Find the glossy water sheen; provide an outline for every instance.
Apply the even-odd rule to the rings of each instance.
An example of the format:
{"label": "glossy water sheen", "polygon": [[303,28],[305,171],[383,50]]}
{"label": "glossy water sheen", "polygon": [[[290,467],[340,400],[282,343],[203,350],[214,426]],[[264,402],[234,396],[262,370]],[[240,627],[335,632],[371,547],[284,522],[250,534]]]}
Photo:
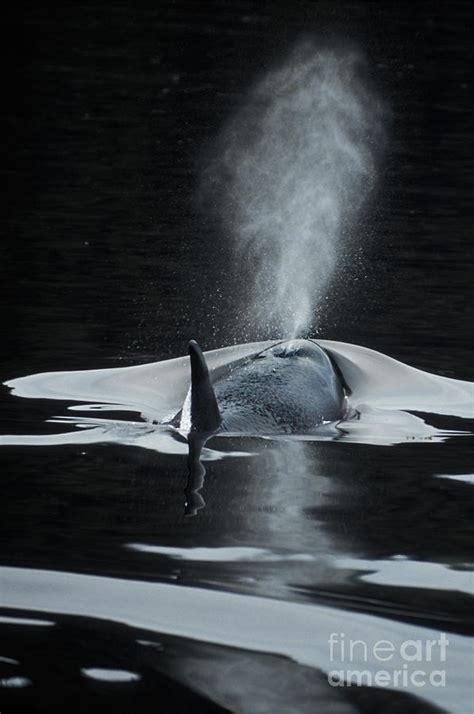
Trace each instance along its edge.
{"label": "glossy water sheen", "polygon": [[[472,701],[472,525],[467,512],[473,484],[469,387],[449,380],[471,380],[469,293],[472,272],[471,229],[472,149],[470,5],[291,3],[187,3],[181,0],[135,11],[120,4],[95,3],[53,10],[43,3],[24,14],[14,9],[5,17],[4,100],[4,161],[9,196],[0,219],[3,235],[0,258],[1,382],[1,436],[0,711],[75,711],[256,712],[468,712]],[[388,147],[378,197],[332,282],[320,332],[352,377],[354,406],[362,413],[344,435],[325,434],[316,440],[226,437],[207,444],[202,508],[185,517],[186,446],[181,435],[154,424],[183,406],[187,390],[186,341],[193,336],[208,350],[237,345],[214,359],[242,358],[250,341],[272,338],[243,320],[249,276],[233,273],[227,236],[195,200],[200,168],[213,138],[255,78],[283,55],[301,33],[322,30],[351,38],[367,50],[378,90],[392,107]],[[384,638],[399,651],[402,641],[447,637],[446,687],[330,687],[329,639],[334,632],[372,644]],[[388,666],[362,660],[359,650],[352,669],[403,669],[399,653]]]}

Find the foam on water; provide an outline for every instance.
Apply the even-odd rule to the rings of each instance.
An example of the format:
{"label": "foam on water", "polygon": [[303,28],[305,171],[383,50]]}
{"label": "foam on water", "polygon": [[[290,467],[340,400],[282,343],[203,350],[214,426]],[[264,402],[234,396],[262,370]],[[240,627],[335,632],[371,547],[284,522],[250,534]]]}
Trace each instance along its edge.
{"label": "foam on water", "polygon": [[223,131],[213,149],[213,157],[204,171],[204,192],[213,199],[209,202],[222,218],[224,236],[231,236],[238,271],[247,275],[251,288],[246,309],[253,333],[294,336],[306,332],[315,323],[331,279],[357,246],[355,220],[376,178],[377,159],[383,136],[383,105],[366,80],[364,58],[354,48],[326,49],[309,40],[298,45],[282,63],[270,71],[255,84]]}

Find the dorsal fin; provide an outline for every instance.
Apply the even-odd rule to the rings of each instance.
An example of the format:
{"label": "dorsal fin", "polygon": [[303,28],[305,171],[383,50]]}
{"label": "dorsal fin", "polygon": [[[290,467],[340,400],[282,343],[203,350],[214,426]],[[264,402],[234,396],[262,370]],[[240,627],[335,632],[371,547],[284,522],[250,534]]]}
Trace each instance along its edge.
{"label": "dorsal fin", "polygon": [[209,375],[208,369],[202,352],[200,347],[195,340],[191,340],[188,345],[191,365],[191,432],[205,434],[211,434],[217,430],[221,424],[221,418],[216,398]]}

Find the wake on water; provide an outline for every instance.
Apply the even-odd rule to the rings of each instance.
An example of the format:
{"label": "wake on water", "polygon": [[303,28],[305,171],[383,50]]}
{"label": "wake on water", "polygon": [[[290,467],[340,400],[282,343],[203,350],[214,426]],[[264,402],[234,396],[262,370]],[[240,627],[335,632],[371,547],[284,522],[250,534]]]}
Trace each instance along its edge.
{"label": "wake on water", "polygon": [[[184,439],[176,440],[176,430],[164,424],[183,407],[189,387],[189,360],[187,356],[170,360],[131,367],[82,371],[46,373],[14,379],[6,383],[17,397],[82,402],[67,408],[71,411],[87,413],[87,416],[63,416],[50,420],[79,428],[62,434],[38,435],[0,435],[0,445],[43,445],[115,442],[154,450],[162,453],[187,454],[187,444]],[[328,351],[339,367],[350,389],[349,406],[360,418],[343,422],[340,430],[307,436],[284,438],[291,439],[303,438],[315,440],[333,438],[361,443],[389,445],[411,441],[435,442],[464,433],[465,426],[460,426],[461,432],[432,426],[419,413],[474,419],[474,388],[470,383],[431,374],[410,367],[382,354],[361,346],[322,340],[317,342]],[[233,346],[205,353],[212,377],[217,378],[229,372],[236,364],[268,347],[271,342],[260,342]],[[203,452],[203,459],[219,458],[219,451],[208,449]],[[108,411],[129,416],[129,420],[105,418]],[[234,455],[226,451],[225,456]]]}

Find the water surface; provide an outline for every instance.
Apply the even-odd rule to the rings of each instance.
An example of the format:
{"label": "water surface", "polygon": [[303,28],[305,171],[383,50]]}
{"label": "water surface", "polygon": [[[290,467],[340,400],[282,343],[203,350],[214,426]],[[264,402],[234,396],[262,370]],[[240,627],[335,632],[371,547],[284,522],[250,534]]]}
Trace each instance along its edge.
{"label": "water surface", "polygon": [[[469,711],[471,690],[472,566],[472,437],[393,439],[387,444],[369,440],[271,441],[240,437],[211,443],[202,496],[207,504],[192,517],[185,516],[186,448],[178,439],[155,442],[160,434],[126,403],[115,402],[114,411],[83,407],[108,404],[102,395],[25,398],[2,387],[1,435],[23,437],[0,448],[2,487],[0,709],[87,710],[94,705],[119,711],[161,709],[166,712],[403,711]],[[470,335],[472,143],[470,4],[453,2],[448,6],[309,3],[261,5],[252,2],[192,4],[180,1],[133,11],[119,4],[95,4],[54,11],[43,4],[26,13],[12,7],[4,22],[12,45],[5,45],[4,163],[8,194],[1,221],[1,382],[41,373],[123,368],[182,356],[189,338],[197,338],[207,350],[275,336],[261,332],[244,335],[236,317],[245,301],[245,274],[235,283],[229,277],[230,252],[227,237],[195,201],[202,154],[246,92],[250,81],[283,55],[302,32],[337,31],[359,43],[367,51],[376,84],[392,109],[388,151],[377,198],[359,233],[360,260],[349,260],[334,278],[317,337],[362,346],[442,378],[473,380]],[[329,638],[333,631],[354,639],[424,640],[447,635],[446,687],[331,687],[328,682]],[[466,415],[411,409],[412,417],[436,432],[473,431]],[[137,438],[156,440],[149,448],[137,448]],[[154,401],[148,389],[137,401]]]}

